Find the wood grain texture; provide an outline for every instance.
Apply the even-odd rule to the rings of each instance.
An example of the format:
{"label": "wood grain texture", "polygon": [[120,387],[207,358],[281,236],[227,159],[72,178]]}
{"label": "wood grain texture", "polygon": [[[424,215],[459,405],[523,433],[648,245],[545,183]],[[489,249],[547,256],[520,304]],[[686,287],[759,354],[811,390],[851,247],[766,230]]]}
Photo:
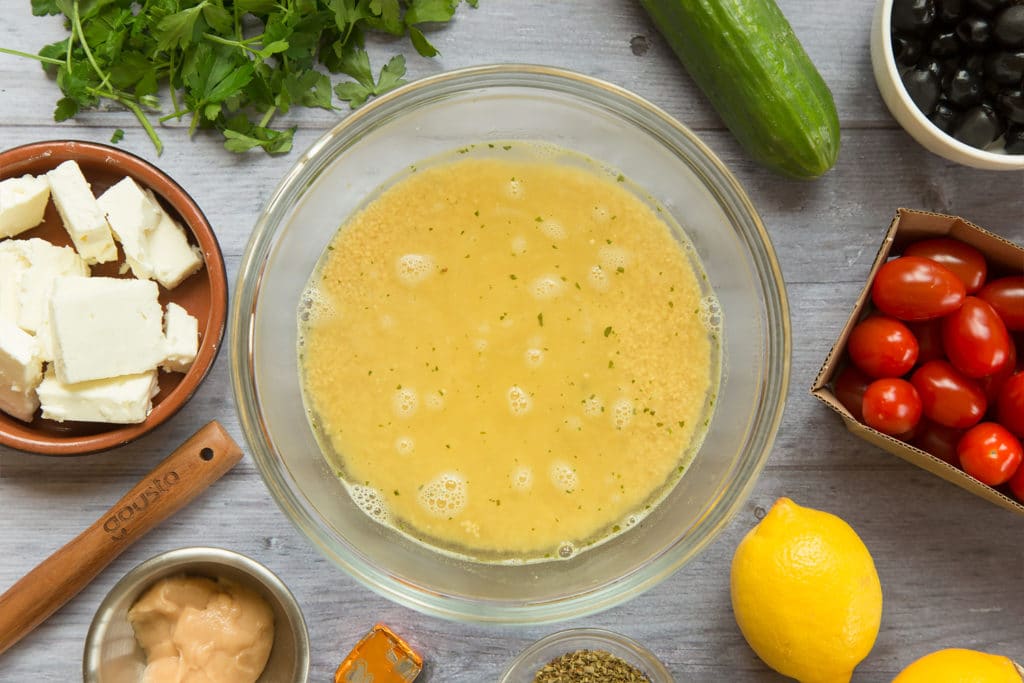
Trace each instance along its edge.
{"label": "wood grain texture", "polygon": [[[273,504],[251,460],[246,458],[212,490],[131,548],[65,607],[0,659],[0,682],[65,682],[78,678],[85,632],[102,595],[131,567],[160,551],[199,543],[223,546],[252,556],[280,575],[297,595],[309,625],[314,657],[310,681],[326,681],[351,645],[376,621],[384,621],[408,638],[429,662],[420,680],[431,683],[495,682],[510,659],[533,640],[565,626],[598,626],[620,631],[651,647],[680,681],[782,682],[759,662],[737,631],[728,602],[728,567],[735,545],[780,494],[841,515],[858,530],[876,559],[886,599],[882,629],[873,652],[855,674],[854,682],[888,682],[901,667],[930,650],[948,646],[972,647],[1024,657],[1024,521],[850,436],[838,418],[808,395],[807,390],[856,298],[888,223],[898,205],[957,213],[1014,241],[1024,242],[1022,175],[976,171],[948,163],[920,149],[890,118],[875,89],[867,50],[871,0],[825,3],[812,0],[778,0],[835,95],[844,133],[838,167],[817,182],[801,183],[774,176],[749,162],[632,0],[482,0],[480,10],[460,12],[457,22],[431,36],[443,54],[436,61],[409,58],[411,77],[463,66],[501,61],[543,63],[575,69],[631,88],[694,128],[743,183],[771,234],[787,282],[793,329],[792,379],[785,417],[771,458],[751,497],[721,535],[695,560],[651,591],[605,613],[564,624],[527,628],[477,627],[430,618],[377,597],[331,565],[304,540]],[[241,440],[229,384],[229,360],[225,352],[193,400],[169,423],[125,449],[92,457],[59,461],[0,451],[0,591],[70,538],[199,425],[214,417]],[[161,129],[167,149],[159,159],[130,115],[120,112],[89,112],[76,121],[54,126],[50,118],[57,90],[36,66],[0,54],[0,148],[59,136],[106,141],[115,127],[127,130],[121,146],[156,163],[184,186],[206,212],[219,236],[232,282],[259,207],[298,156],[228,155],[214,137],[201,134],[189,142],[181,125]],[[30,51],[63,35],[59,20],[31,18],[26,1],[11,1],[0,24],[0,45]],[[296,149],[304,149],[345,113],[297,113]],[[378,41],[371,46],[375,64],[398,49],[410,52],[402,42]]]}

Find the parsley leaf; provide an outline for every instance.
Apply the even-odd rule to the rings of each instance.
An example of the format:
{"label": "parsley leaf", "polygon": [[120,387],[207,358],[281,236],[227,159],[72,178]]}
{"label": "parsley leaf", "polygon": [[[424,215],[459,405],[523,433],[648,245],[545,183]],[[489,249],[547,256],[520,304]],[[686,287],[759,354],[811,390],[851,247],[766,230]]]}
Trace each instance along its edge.
{"label": "parsley leaf", "polygon": [[345,64],[349,67],[341,69],[347,74],[353,77],[356,81],[343,82],[335,86],[334,90],[339,99],[349,102],[350,106],[354,109],[362,105],[369,97],[379,95],[389,91],[405,83],[402,77],[406,73],[405,60],[402,55],[395,56],[383,67],[375,83],[370,68],[368,56],[364,50],[360,48],[353,51],[357,54]]}

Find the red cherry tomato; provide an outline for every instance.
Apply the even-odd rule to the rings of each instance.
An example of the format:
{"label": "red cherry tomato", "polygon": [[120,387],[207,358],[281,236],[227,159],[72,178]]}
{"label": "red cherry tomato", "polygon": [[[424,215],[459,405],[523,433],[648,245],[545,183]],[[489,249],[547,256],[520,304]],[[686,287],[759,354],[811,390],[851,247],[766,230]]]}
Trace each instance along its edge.
{"label": "red cherry tomato", "polygon": [[875,276],[871,292],[873,304],[885,314],[904,320],[914,321],[934,318],[949,314],[961,306],[966,294],[964,285],[954,273],[947,268],[929,259],[912,256],[904,256],[885,263]]}
{"label": "red cherry tomato", "polygon": [[983,422],[968,430],[957,445],[957,452],[964,471],[987,485],[996,486],[1007,482],[1014,474],[1024,457],[1024,449],[1019,441],[1010,432],[1000,425],[992,422]]}
{"label": "red cherry tomato", "polygon": [[906,325],[896,319],[883,316],[872,316],[858,323],[852,331],[848,341],[847,349],[851,360],[857,367],[870,376],[877,378],[890,377],[899,377],[907,373],[916,363],[918,355],[918,343]]}
{"label": "red cherry tomato", "polygon": [[991,281],[980,290],[978,297],[989,303],[996,311],[1008,329],[1016,331],[1024,330],[1024,276],[1006,277]]}
{"label": "red cherry tomato", "polygon": [[1011,335],[1010,359],[1003,368],[989,376],[983,377],[977,380],[985,393],[990,409],[994,408],[997,404],[1000,393],[1005,383],[1017,370],[1017,356],[1016,349],[1017,343]]}
{"label": "red cherry tomato", "polygon": [[974,247],[953,238],[934,238],[913,243],[903,250],[904,256],[915,256],[929,259],[943,265],[955,274],[964,285],[968,295],[978,291],[985,282],[987,274],[987,265],[984,255]]}
{"label": "red cherry tomato", "polygon": [[881,432],[891,435],[902,435],[912,430],[920,419],[922,411],[921,401],[915,388],[907,381],[895,378],[886,378],[873,381],[865,391],[862,402],[863,417],[865,424]]}
{"label": "red cherry tomato", "polygon": [[833,386],[833,392],[840,403],[846,407],[858,422],[863,422],[862,403],[864,392],[868,385],[874,380],[852,365],[848,365],[838,375]]}
{"label": "red cherry tomato", "polygon": [[917,341],[919,348],[917,362],[922,364],[931,360],[945,360],[945,354],[942,344],[941,319],[934,319],[926,321],[908,322],[907,326]]}
{"label": "red cherry tomato", "polygon": [[1024,373],[1016,373],[1006,380],[1002,387],[997,400],[997,418],[999,423],[1005,427],[1017,437],[1024,437]]}
{"label": "red cherry tomato", "polygon": [[1024,466],[1018,466],[1016,473],[1011,478],[1008,483],[1011,493],[1022,503],[1024,503]]}
{"label": "red cherry tomato", "polygon": [[921,401],[923,414],[932,421],[944,426],[959,429],[965,429],[973,426],[981,420],[987,409],[987,402],[985,394],[977,382],[963,375],[947,362],[936,360],[924,364],[914,372],[910,381],[917,391]]}
{"label": "red cherry tomato", "polygon": [[956,449],[957,444],[965,432],[938,424],[922,417],[919,423],[916,435],[912,441],[913,445],[930,454],[954,466],[959,468],[959,460]]}
{"label": "red cherry tomato", "polygon": [[942,326],[944,349],[949,360],[957,369],[970,377],[979,378],[998,372],[1010,363],[1012,342],[1005,326],[993,308],[983,300],[975,297],[966,297],[961,307],[943,319]]}

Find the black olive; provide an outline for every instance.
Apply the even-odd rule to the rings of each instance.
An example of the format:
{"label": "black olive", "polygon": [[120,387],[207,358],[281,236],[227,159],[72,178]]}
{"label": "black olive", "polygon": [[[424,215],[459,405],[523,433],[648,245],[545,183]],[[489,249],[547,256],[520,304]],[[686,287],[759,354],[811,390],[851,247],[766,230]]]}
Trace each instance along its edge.
{"label": "black olive", "polygon": [[991,23],[986,19],[974,16],[966,18],[959,23],[956,28],[957,34],[964,44],[972,48],[979,49],[983,49],[987,47],[991,41],[992,29]]}
{"label": "black olive", "polygon": [[1006,131],[1005,136],[1005,149],[1007,153],[1014,154],[1024,154],[1024,126],[1014,125],[1010,125]]}
{"label": "black olive", "polygon": [[964,17],[963,0],[937,0],[937,15],[940,22],[946,25],[955,25]]}
{"label": "black olive", "polygon": [[940,82],[938,77],[929,70],[915,68],[909,70],[903,74],[903,83],[910,97],[914,103],[926,116],[931,114],[939,98],[940,92]]}
{"label": "black olive", "polygon": [[985,14],[989,14],[998,9],[1008,4],[1009,0],[966,0],[969,6]]}
{"label": "black olive", "polygon": [[934,125],[947,134],[952,135],[954,130],[959,122],[961,113],[947,101],[941,100],[936,106],[929,119]]}
{"label": "black olive", "polygon": [[946,94],[950,102],[957,107],[966,108],[979,104],[983,95],[983,84],[979,76],[965,69],[961,69],[952,74],[949,84],[946,89]]}
{"label": "black olive", "polygon": [[1020,88],[1012,90],[1007,90],[1000,94],[997,99],[997,110],[1011,122],[1019,124],[1024,124],[1024,92]]}
{"label": "black olive", "polygon": [[895,58],[897,63],[907,66],[912,66],[918,62],[923,52],[923,47],[922,42],[918,39],[913,37],[900,35],[893,37],[892,44]]}
{"label": "black olive", "polygon": [[1014,5],[1003,10],[996,19],[993,31],[996,38],[1003,44],[1010,47],[1017,47],[1024,46],[1024,5]]}
{"label": "black olive", "polygon": [[977,75],[981,76],[984,72],[984,66],[985,58],[984,54],[977,53],[973,53],[963,60],[963,68]]}
{"label": "black olive", "polygon": [[992,108],[985,105],[980,105],[969,110],[965,113],[954,133],[955,138],[968,145],[978,148],[984,148],[1003,133],[1005,125]]}
{"label": "black olive", "polygon": [[1005,85],[1012,85],[1020,83],[1024,78],[1024,51],[1000,51],[987,56],[985,64],[985,73],[987,77],[998,83]]}
{"label": "black olive", "polygon": [[934,0],[894,0],[892,14],[892,25],[895,31],[911,33],[919,35],[924,33],[935,21],[936,13]]}
{"label": "black olive", "polygon": [[955,55],[959,53],[961,46],[961,42],[954,31],[939,32],[929,43],[929,53],[934,56],[939,57],[947,57]]}
{"label": "black olive", "polygon": [[929,71],[941,80],[945,71],[942,64],[937,60],[933,58],[925,58],[918,63],[917,68],[922,70]]}
{"label": "black olive", "polygon": [[999,95],[1006,86],[1000,84],[992,79],[986,78],[983,83],[983,91],[987,99],[994,99]]}

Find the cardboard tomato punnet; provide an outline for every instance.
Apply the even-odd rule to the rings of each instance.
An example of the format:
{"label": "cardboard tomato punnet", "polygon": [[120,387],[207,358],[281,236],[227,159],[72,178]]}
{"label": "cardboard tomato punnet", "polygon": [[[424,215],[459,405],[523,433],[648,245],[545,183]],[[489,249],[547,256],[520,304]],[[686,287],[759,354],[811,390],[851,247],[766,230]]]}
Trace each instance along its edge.
{"label": "cardboard tomato punnet", "polygon": [[848,363],[846,349],[851,330],[871,307],[871,286],[877,272],[890,256],[900,254],[907,245],[920,240],[937,237],[951,237],[975,247],[985,255],[990,267],[990,279],[993,273],[1024,274],[1024,249],[959,217],[900,208],[892,222],[876,257],[866,283],[857,300],[851,315],[818,374],[810,393],[840,414],[849,430],[861,438],[994,504],[1020,514],[1024,514],[1024,505],[986,485],[940,459],[913,446],[871,428],[856,419],[837,399],[831,385],[838,372]]}

